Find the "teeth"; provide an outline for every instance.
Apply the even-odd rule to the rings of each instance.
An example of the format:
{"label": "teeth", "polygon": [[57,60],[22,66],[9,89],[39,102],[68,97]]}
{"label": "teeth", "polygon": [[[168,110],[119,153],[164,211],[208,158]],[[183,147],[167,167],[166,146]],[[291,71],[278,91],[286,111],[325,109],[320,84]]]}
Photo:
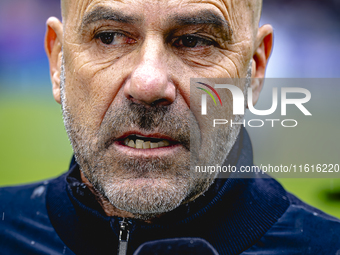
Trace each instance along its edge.
{"label": "teeth", "polygon": [[158,143],[150,143],[151,148],[158,148],[159,147]]}
{"label": "teeth", "polygon": [[150,142],[148,141],[146,142],[144,142],[143,145],[143,149],[149,149],[150,147]]}
{"label": "teeth", "polygon": [[135,148],[135,144],[133,140],[131,140],[128,142],[128,146],[134,148]]}
{"label": "teeth", "polygon": [[145,149],[156,148],[165,147],[170,145],[169,141],[165,140],[163,140],[157,143],[152,142],[148,141],[145,141],[140,139],[136,139],[136,141],[126,138],[124,141],[124,145],[134,148],[141,149]]}
{"label": "teeth", "polygon": [[137,139],[136,142],[136,148],[138,149],[142,149],[143,147],[143,140]]}

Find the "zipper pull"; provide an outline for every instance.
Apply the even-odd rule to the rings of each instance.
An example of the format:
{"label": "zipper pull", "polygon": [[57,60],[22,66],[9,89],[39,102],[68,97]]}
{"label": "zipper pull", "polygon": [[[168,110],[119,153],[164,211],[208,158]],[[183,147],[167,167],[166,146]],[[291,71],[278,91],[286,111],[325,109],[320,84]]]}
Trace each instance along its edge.
{"label": "zipper pull", "polygon": [[126,255],[127,253],[128,243],[129,237],[130,223],[125,220],[127,219],[123,218],[123,219],[124,220],[119,222],[120,226],[119,242],[118,249],[118,255]]}

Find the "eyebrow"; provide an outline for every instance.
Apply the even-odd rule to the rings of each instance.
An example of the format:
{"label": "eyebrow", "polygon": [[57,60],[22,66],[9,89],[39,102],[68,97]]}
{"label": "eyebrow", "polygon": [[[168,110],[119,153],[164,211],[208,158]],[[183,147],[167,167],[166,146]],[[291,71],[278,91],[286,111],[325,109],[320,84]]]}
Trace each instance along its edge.
{"label": "eyebrow", "polygon": [[[224,18],[212,11],[208,10],[202,10],[194,14],[184,15],[180,14],[172,15],[169,18],[174,25],[179,26],[198,25],[202,24],[211,25],[220,32],[224,35],[224,40],[230,40],[233,32],[228,22]],[[87,26],[93,23],[104,20],[109,20],[129,24],[133,24],[141,22],[142,19],[135,16],[126,15],[119,11],[114,10],[108,7],[98,6],[84,16],[81,23],[79,30],[80,34],[84,31]]]}
{"label": "eyebrow", "polygon": [[122,23],[131,24],[137,23],[140,19],[133,16],[127,15],[122,13],[122,12],[111,9],[112,8],[104,7],[100,6],[87,13],[82,20],[79,30],[79,32],[82,32],[87,26],[91,24],[99,21],[106,20],[114,21]]}
{"label": "eyebrow", "polygon": [[225,36],[225,40],[229,39],[230,41],[232,34],[233,36],[233,31],[230,26],[228,21],[224,19],[224,18],[212,11],[208,10],[204,10],[202,11],[197,12],[193,15],[189,15],[185,16],[181,15],[175,15],[171,18],[176,25],[177,26],[194,25],[198,25],[202,24],[211,25],[220,32],[222,32]]}

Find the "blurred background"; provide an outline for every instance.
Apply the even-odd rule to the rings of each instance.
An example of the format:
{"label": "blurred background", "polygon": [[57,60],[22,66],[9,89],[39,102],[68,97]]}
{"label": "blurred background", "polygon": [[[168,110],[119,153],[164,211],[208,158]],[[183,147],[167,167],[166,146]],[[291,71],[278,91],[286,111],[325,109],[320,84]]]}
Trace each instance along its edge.
{"label": "blurred background", "polygon": [[[67,171],[72,152],[62,121],[61,108],[52,97],[48,63],[43,46],[45,23],[48,17],[53,16],[60,18],[60,0],[0,0],[0,186],[26,183],[53,177]],[[267,77],[278,78],[339,78],[340,40],[340,0],[264,0],[261,24],[269,23],[273,25],[275,33],[274,40],[274,49],[267,72]],[[309,88],[312,93],[311,108],[318,113],[316,117],[305,119],[298,115],[293,118],[299,119],[299,130],[283,131],[279,129],[248,129],[253,143],[255,164],[270,163],[274,165],[297,163],[340,163],[340,136],[338,131],[340,124],[339,104],[340,88],[334,81],[323,86],[313,85]],[[305,201],[333,215],[340,217],[340,179],[314,178],[307,179],[295,178],[282,178],[278,180],[290,191]],[[271,88],[265,86],[257,107],[265,109],[268,104],[265,99],[271,94]],[[320,107],[324,110],[328,110],[329,114],[322,114]],[[246,118],[252,118],[249,113]]]}

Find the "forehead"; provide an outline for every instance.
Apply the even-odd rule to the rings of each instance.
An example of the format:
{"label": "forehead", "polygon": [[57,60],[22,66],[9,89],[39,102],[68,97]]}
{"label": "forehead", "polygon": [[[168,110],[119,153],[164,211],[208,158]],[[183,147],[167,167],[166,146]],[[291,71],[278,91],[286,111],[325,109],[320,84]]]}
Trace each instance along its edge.
{"label": "forehead", "polygon": [[133,18],[137,21],[148,24],[159,25],[167,21],[169,16],[188,14],[188,13],[199,14],[205,11],[218,15],[230,24],[231,26],[240,28],[242,24],[248,24],[254,20],[255,6],[256,0],[172,0],[103,0],[73,0],[69,1],[63,0],[64,1],[62,5],[64,13],[68,13],[64,17],[64,24],[75,26],[80,26],[83,21],[84,23],[84,17],[88,17],[90,13],[101,8],[103,12],[110,9],[112,10],[119,11]]}
{"label": "forehead", "polygon": [[[244,4],[250,0],[73,0],[69,1],[63,0],[63,7],[71,8],[74,12],[75,10],[74,6],[78,12],[81,13],[94,6],[99,5],[106,5],[119,6],[123,7],[125,5],[128,7],[137,6],[142,8],[138,10],[141,12],[146,11],[150,11],[150,8],[156,8],[160,11],[166,11],[164,10],[172,11],[168,8],[177,7],[176,9],[180,9],[187,6],[194,7],[198,4],[209,5],[222,9],[232,7],[247,6]],[[142,7],[147,7],[148,9],[146,10]]]}

